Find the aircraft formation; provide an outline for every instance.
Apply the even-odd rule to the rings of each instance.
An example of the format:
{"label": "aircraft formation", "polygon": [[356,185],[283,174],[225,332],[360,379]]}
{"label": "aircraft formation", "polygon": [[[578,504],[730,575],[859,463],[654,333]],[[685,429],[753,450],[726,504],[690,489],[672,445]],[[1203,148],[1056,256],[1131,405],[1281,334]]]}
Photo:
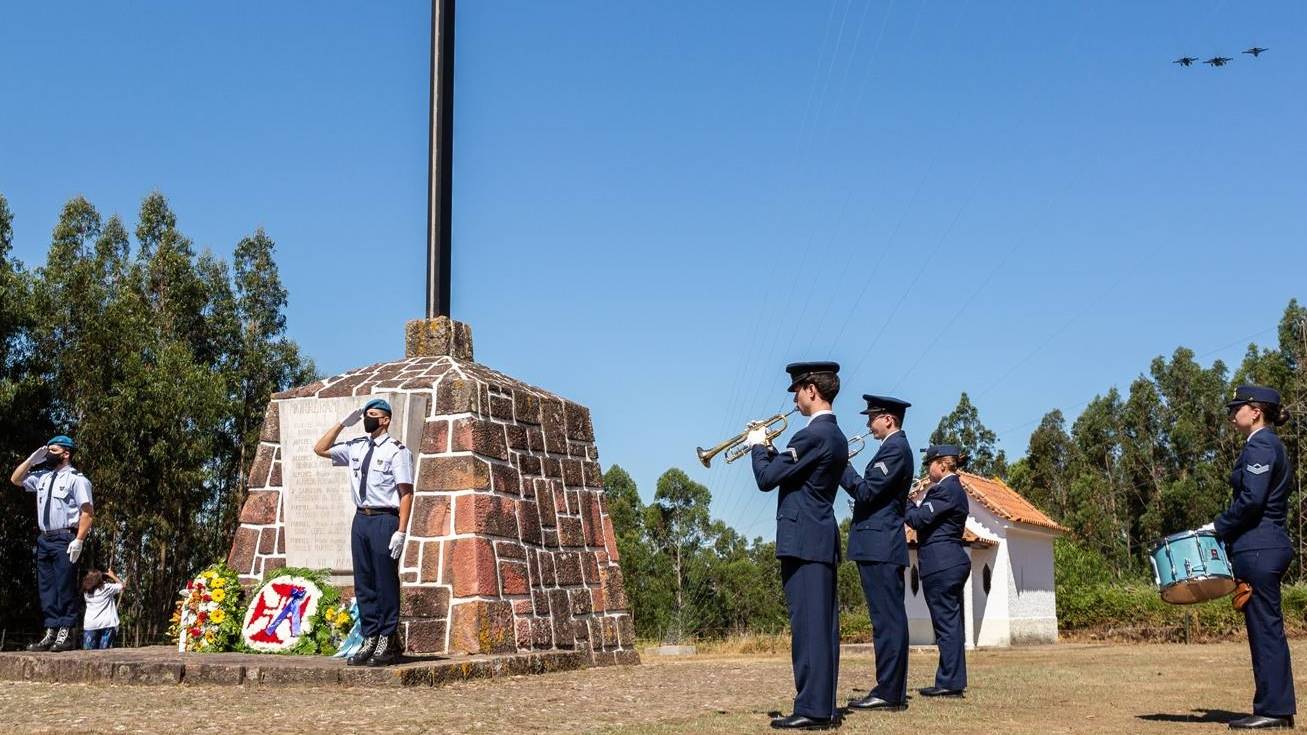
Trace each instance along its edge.
{"label": "aircraft formation", "polygon": [[[1206,60],[1202,60],[1202,63],[1215,67],[1225,66],[1235,59],[1218,55]],[[1196,57],[1184,56],[1171,62],[1187,67],[1201,60]],[[1255,46],[1241,52],[1256,58],[1269,49]]]}

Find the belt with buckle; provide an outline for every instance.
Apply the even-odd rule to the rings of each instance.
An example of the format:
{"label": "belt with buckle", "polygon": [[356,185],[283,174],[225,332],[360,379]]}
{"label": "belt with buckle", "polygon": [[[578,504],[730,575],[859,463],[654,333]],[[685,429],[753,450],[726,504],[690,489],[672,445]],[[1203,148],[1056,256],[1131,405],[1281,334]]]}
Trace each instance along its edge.
{"label": "belt with buckle", "polygon": [[71,527],[67,528],[61,528],[43,531],[39,534],[43,537],[46,537],[58,535],[66,533],[76,533],[78,527]]}
{"label": "belt with buckle", "polygon": [[358,507],[357,509],[358,513],[369,516],[384,515],[391,515],[398,516],[399,512],[398,508],[384,507]]}

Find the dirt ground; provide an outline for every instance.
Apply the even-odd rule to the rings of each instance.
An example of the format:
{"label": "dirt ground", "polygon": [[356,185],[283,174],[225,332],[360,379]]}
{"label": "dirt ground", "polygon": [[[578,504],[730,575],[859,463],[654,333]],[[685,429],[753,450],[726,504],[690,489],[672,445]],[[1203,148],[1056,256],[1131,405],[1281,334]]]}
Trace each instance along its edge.
{"label": "dirt ground", "polygon": [[[792,685],[788,656],[708,656],[663,660],[646,654],[644,665],[465,683],[434,689],[374,690],[342,688],[293,689],[179,686],[129,686],[0,682],[0,721],[5,732],[87,733],[92,732],[155,733],[318,732],[324,735],[359,732],[442,733],[484,732],[767,733],[768,711],[789,711]],[[1071,644],[968,653],[971,686],[964,700],[938,701],[915,697],[903,713],[852,713],[840,732],[1067,733],[1225,733],[1225,721],[1249,712],[1252,688],[1246,643],[1204,645]],[[845,655],[841,666],[840,701],[861,693],[873,677],[871,655]],[[934,651],[913,651],[908,680],[912,690],[933,683]],[[1294,659],[1307,663],[1307,641],[1292,641]],[[1298,691],[1304,690],[1304,664],[1296,673]]]}

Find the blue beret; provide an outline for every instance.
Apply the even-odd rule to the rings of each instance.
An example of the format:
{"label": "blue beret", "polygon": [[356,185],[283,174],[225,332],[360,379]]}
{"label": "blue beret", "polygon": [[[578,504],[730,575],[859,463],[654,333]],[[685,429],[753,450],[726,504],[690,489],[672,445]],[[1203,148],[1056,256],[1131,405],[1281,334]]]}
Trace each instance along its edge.
{"label": "blue beret", "polygon": [[788,391],[794,392],[800,384],[809,380],[815,375],[821,373],[837,374],[840,368],[838,362],[824,361],[816,362],[797,362],[788,364],[785,369],[791,375],[791,381]]}
{"label": "blue beret", "polygon": [[867,409],[859,413],[866,415],[872,415],[885,413],[902,416],[911,403],[893,397],[864,394],[863,398],[867,403]]}
{"label": "blue beret", "polygon": [[64,447],[71,450],[76,450],[76,445],[71,437],[64,435],[56,435],[47,442],[47,446],[52,446],[56,445]]}
{"label": "blue beret", "polygon": [[370,401],[365,405],[364,410],[365,411],[375,408],[383,411],[388,414],[392,414],[392,409],[390,404],[384,399],[377,398]]}
{"label": "blue beret", "polygon": [[955,445],[933,445],[924,450],[925,454],[922,464],[927,465],[936,459],[943,457],[953,457],[957,459],[958,466],[965,466],[966,462],[966,458],[962,455],[961,449]]}
{"label": "blue beret", "polygon": [[1233,400],[1226,403],[1227,410],[1232,410],[1250,402],[1257,402],[1278,405],[1282,404],[1279,392],[1269,387],[1245,384],[1238,387]]}

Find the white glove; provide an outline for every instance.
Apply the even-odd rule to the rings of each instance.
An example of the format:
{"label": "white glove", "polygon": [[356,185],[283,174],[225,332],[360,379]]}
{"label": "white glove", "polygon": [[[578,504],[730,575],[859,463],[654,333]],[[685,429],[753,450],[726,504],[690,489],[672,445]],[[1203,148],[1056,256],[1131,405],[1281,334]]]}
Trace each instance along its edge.
{"label": "white glove", "polygon": [[750,430],[747,435],[746,444],[751,447],[758,445],[763,445],[767,444],[767,426],[760,426]]}
{"label": "white glove", "polygon": [[76,563],[81,554],[84,542],[80,539],[74,539],[69,544],[67,548],[67,554],[71,563]]}
{"label": "white glove", "polygon": [[392,559],[398,559],[402,553],[406,538],[406,534],[401,531],[396,531],[392,536],[389,542],[390,555]]}
{"label": "white glove", "polygon": [[1214,523],[1209,523],[1197,529],[1200,531],[1215,531],[1215,527]]}
{"label": "white glove", "polygon": [[48,455],[48,447],[43,445],[31,454],[27,460],[27,464],[30,466],[34,466],[44,461]]}
{"label": "white glove", "polygon": [[341,420],[340,425],[343,427],[348,427],[358,423],[361,419],[364,413],[364,409],[356,409]]}

